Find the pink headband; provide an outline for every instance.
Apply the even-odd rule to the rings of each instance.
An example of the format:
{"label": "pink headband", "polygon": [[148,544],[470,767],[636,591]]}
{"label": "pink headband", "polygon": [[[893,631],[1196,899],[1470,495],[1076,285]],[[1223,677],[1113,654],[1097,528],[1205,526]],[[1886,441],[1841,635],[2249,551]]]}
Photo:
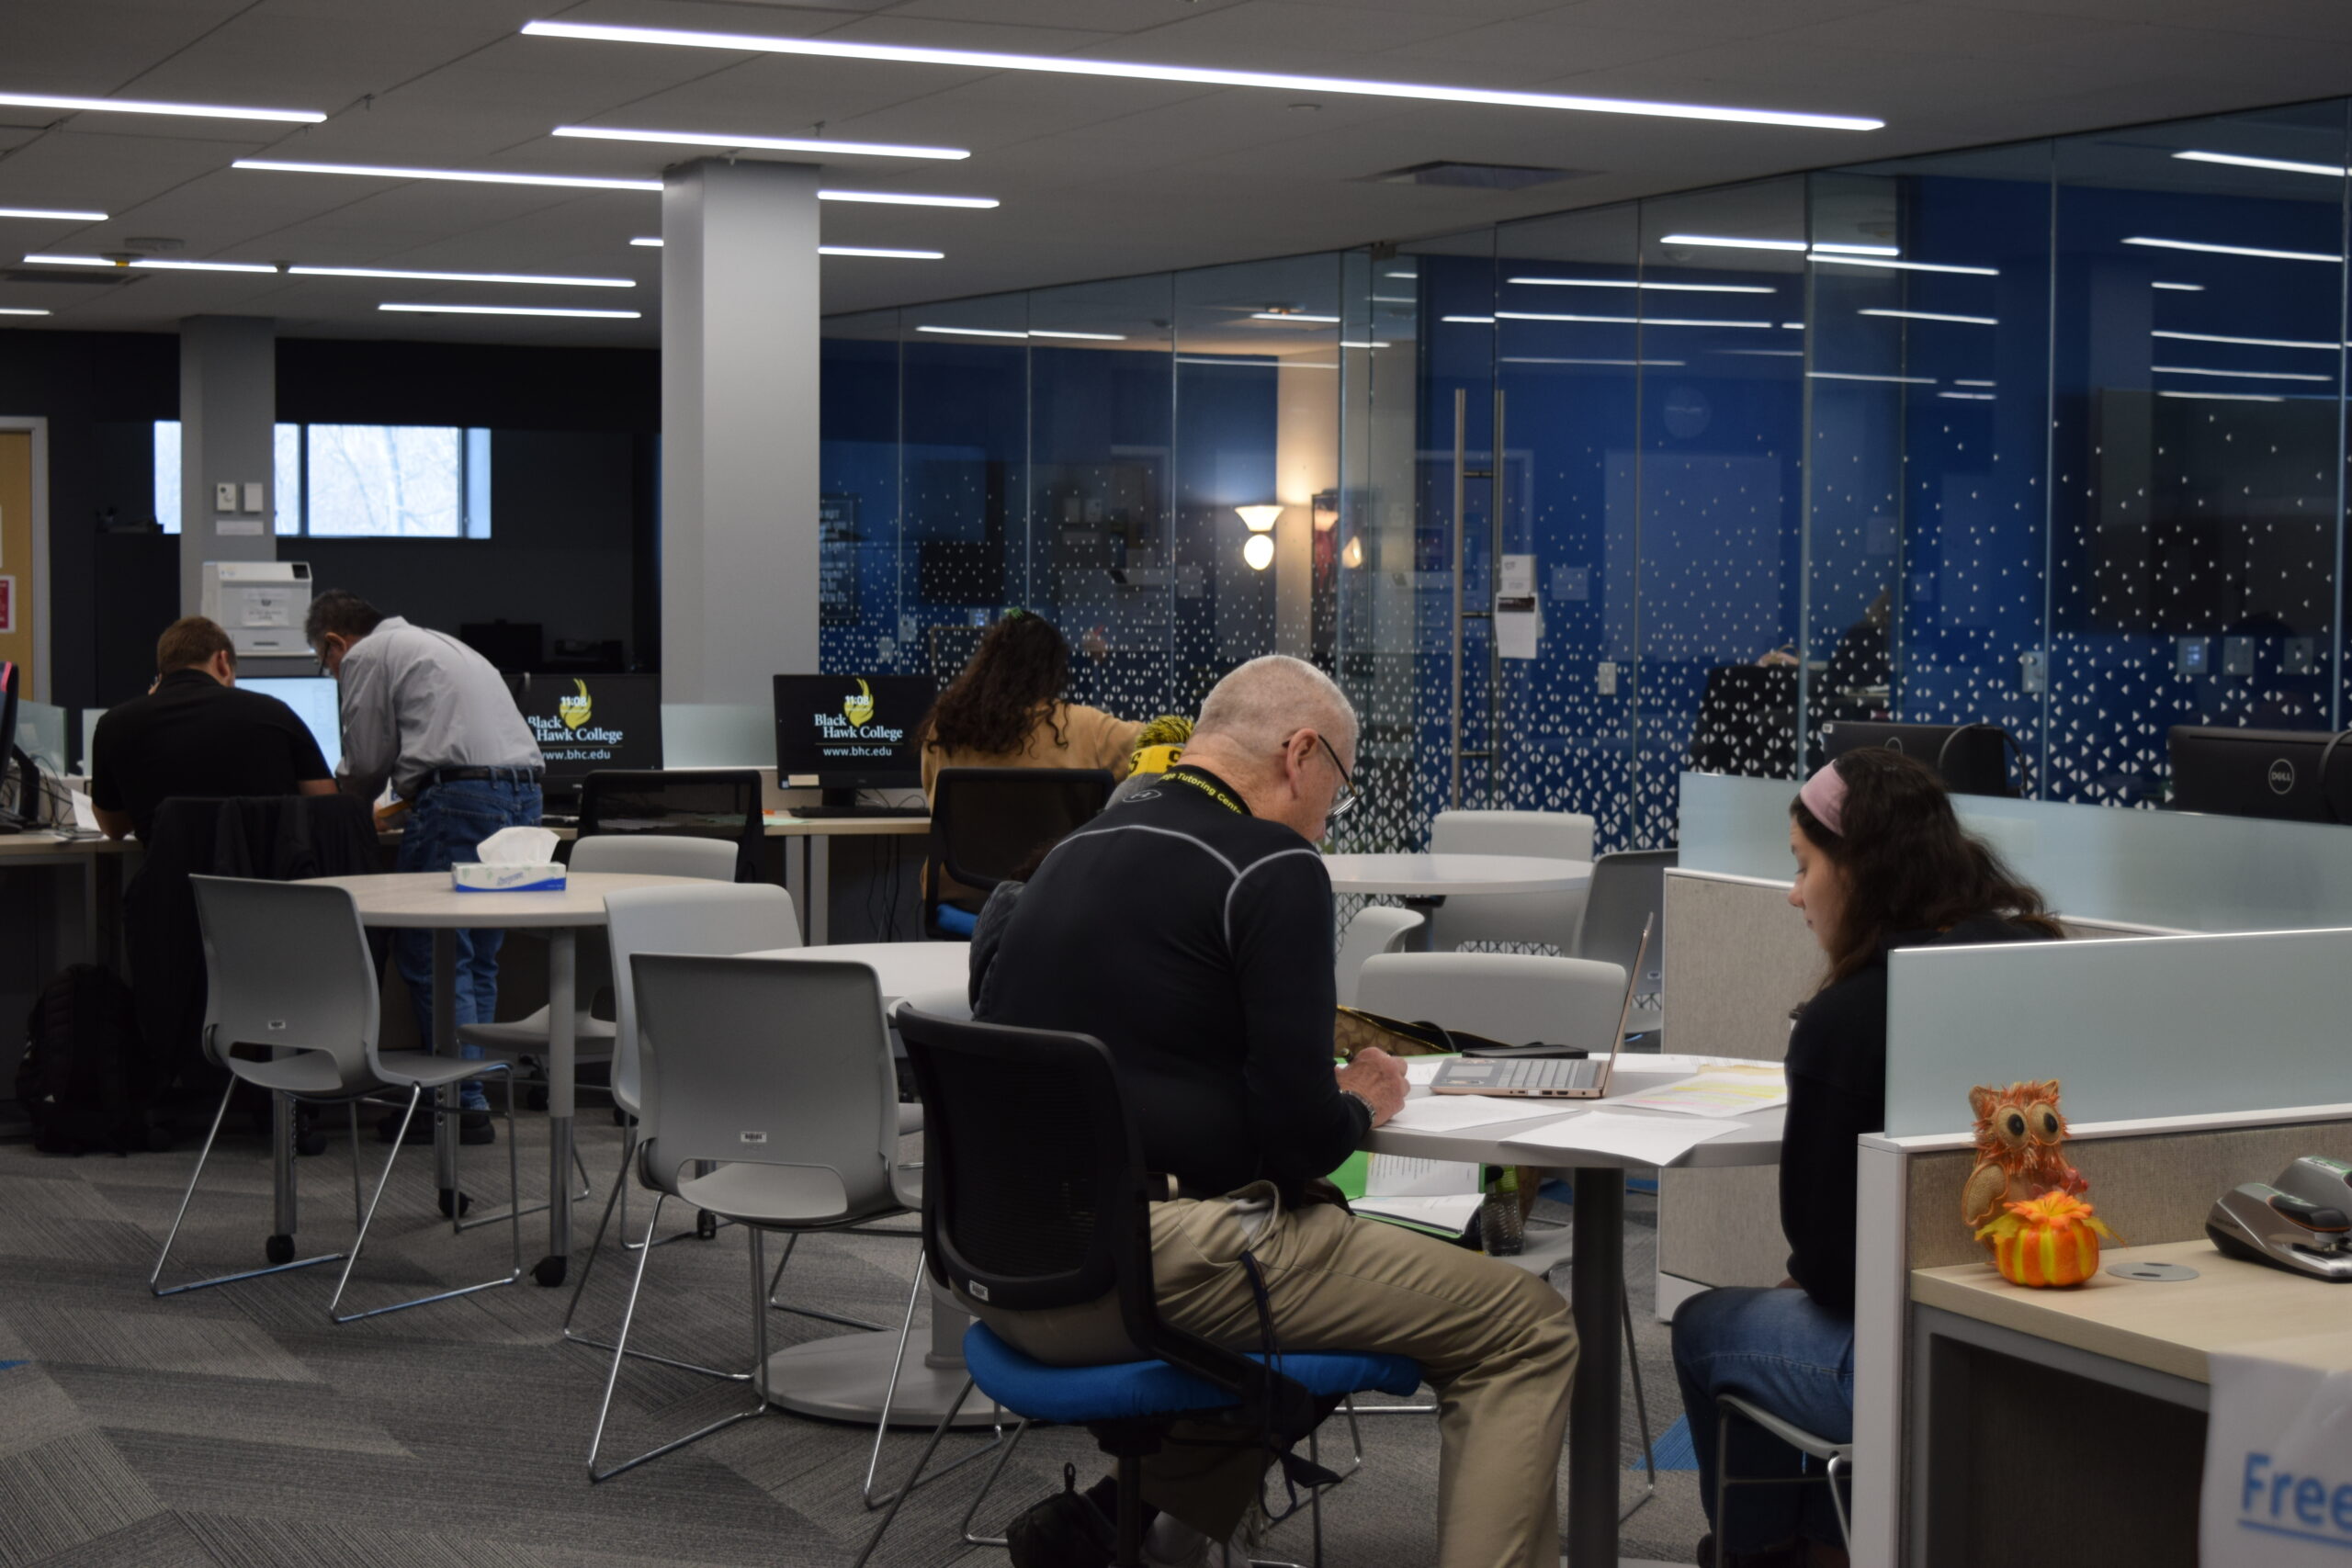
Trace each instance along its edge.
{"label": "pink headband", "polygon": [[1811,776],[1800,789],[1799,800],[1816,820],[1831,832],[1842,837],[1842,813],[1848,792],[1847,784],[1832,763],[1823,767]]}

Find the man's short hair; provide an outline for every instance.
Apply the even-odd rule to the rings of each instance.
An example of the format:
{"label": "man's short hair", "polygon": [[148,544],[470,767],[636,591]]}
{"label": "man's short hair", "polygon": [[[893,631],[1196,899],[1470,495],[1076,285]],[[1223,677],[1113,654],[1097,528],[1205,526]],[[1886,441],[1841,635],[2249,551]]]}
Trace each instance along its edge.
{"label": "man's short hair", "polygon": [[236,663],[234,644],[220,625],[199,615],[179,618],[163,632],[156,646],[156,668],[158,675],[209,665],[216,654],[227,653],[232,671]]}
{"label": "man's short hair", "polygon": [[332,634],[356,640],[369,635],[384,618],[383,615],[358,595],[337,588],[321,592],[312,599],[304,626],[305,640],[315,649],[323,637]]}
{"label": "man's short hair", "polygon": [[1222,735],[1250,750],[1274,750],[1301,728],[1311,728],[1342,744],[1352,744],[1358,730],[1357,714],[1344,693],[1324,672],[1306,661],[1285,655],[1266,655],[1242,664],[1224,677],[1204,701],[1194,730],[1195,740]]}

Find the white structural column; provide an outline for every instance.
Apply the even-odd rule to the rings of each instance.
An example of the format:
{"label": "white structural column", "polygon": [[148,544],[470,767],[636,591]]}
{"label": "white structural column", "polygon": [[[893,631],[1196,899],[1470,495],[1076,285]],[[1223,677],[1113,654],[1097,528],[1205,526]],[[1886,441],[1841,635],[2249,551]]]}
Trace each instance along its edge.
{"label": "white structural column", "polygon": [[817,670],[820,629],[819,424],[820,344],[817,169],[800,165],[703,160],[670,171],[663,194],[662,613],[664,702],[672,704],[768,704],[773,673]]}
{"label": "white structural column", "polygon": [[[203,561],[275,560],[275,322],[270,318],[189,317],[181,322],[180,367],[181,476],[181,613],[199,614]],[[221,507],[217,486],[233,485],[231,506]],[[257,486],[258,507],[247,510],[247,486]]]}

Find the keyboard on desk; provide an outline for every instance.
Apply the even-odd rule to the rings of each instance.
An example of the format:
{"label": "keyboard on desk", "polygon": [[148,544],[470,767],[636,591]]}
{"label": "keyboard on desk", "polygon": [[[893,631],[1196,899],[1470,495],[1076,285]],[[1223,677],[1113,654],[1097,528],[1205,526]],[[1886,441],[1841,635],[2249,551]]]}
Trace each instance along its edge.
{"label": "keyboard on desk", "polygon": [[1443,1065],[1431,1086],[1432,1092],[1482,1094],[1524,1097],[1569,1096],[1591,1092],[1599,1083],[1603,1061],[1555,1058],[1514,1059],[1464,1057]]}

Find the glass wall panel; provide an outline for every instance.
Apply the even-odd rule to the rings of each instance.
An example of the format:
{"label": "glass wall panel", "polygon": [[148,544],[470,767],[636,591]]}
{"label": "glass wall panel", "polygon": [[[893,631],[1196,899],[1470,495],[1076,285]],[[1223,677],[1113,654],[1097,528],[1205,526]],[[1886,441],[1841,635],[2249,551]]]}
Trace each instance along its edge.
{"label": "glass wall panel", "polygon": [[[2332,650],[2336,647],[2345,293],[2346,114],[2342,103],[2067,139],[2056,143],[2051,796],[2125,805],[2155,799],[2165,786],[2168,726],[2190,724],[2322,729],[2338,722]],[[2284,161],[2302,167],[2250,166],[2216,159]]]}
{"label": "glass wall panel", "polygon": [[1636,783],[1632,842],[1644,847],[1674,843],[1682,768],[1790,778],[1796,773],[1797,649],[1800,634],[1804,378],[1805,181],[1792,177],[1642,203],[1639,559]]}
{"label": "glass wall panel", "polygon": [[887,310],[827,320],[822,339],[820,463],[820,660],[828,671],[927,671],[927,650],[917,638],[900,637],[901,523],[899,502],[900,347],[899,312]]}

